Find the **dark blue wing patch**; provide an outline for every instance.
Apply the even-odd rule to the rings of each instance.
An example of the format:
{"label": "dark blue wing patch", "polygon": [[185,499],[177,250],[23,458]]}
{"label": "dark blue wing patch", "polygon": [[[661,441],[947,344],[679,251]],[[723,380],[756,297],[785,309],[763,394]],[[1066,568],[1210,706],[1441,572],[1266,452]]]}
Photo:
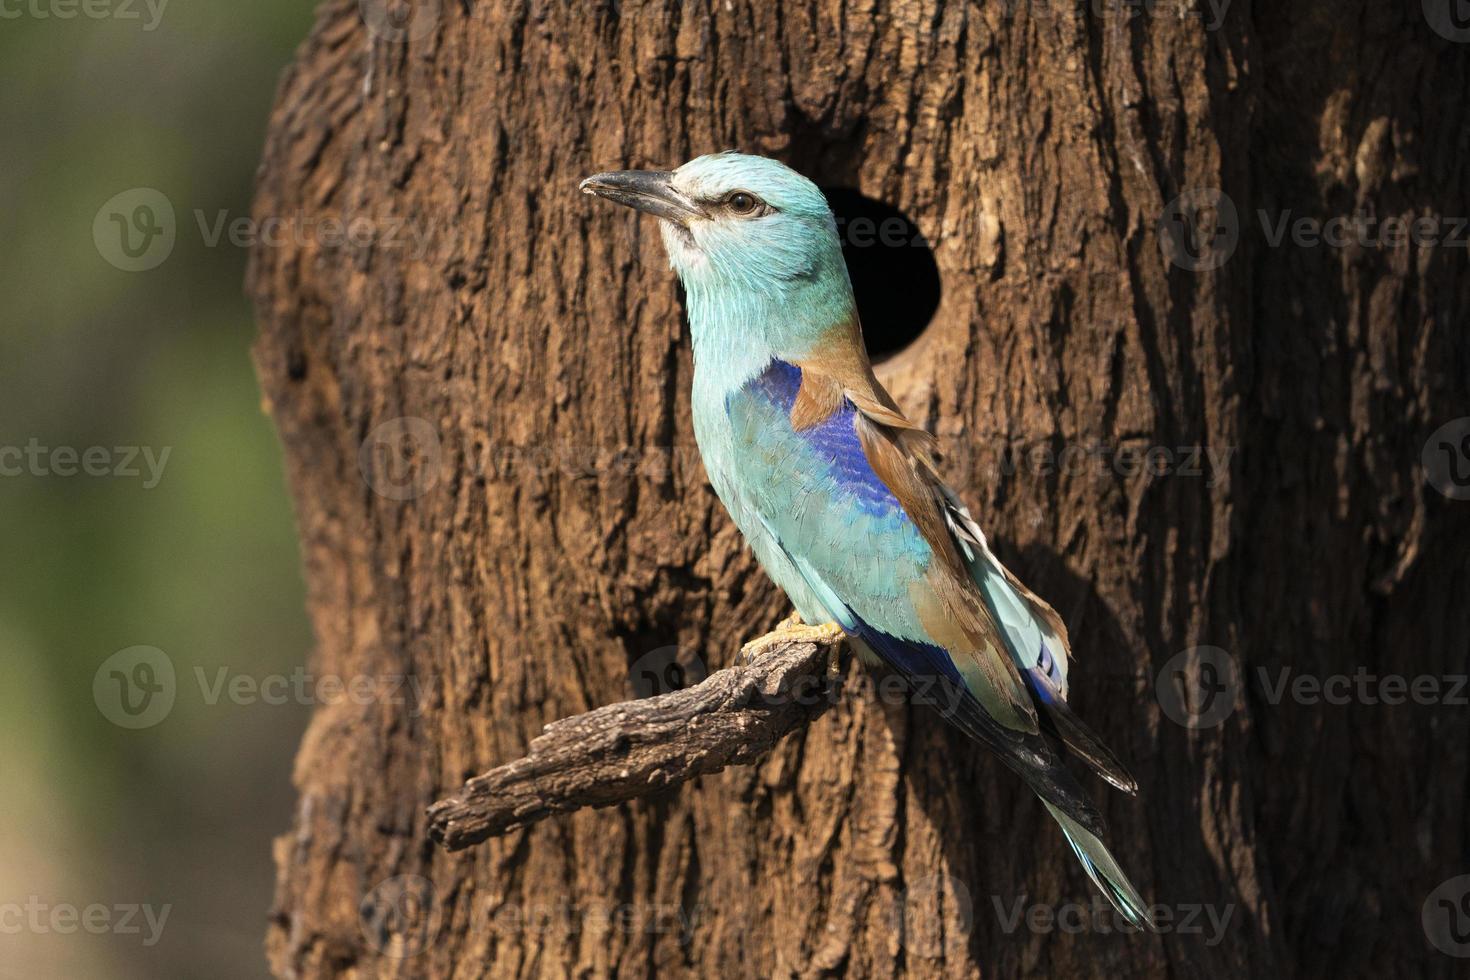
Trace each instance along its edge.
{"label": "dark blue wing patch", "polygon": [[[797,434],[828,466],[834,487],[851,496],[864,512],[876,515],[891,515],[896,512],[907,516],[896,497],[874,472],[862,448],[855,425],[856,409],[845,400],[841,407],[821,423],[802,430]],[[764,372],[748,382],[740,391],[763,398],[789,418],[802,382],[802,369],[790,363],[775,359]]]}

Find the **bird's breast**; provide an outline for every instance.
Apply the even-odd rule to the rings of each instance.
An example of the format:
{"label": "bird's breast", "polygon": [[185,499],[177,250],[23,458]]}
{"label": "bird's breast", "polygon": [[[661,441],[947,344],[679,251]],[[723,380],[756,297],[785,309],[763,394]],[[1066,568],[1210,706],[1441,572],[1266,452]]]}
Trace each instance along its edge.
{"label": "bird's breast", "polygon": [[810,622],[824,622],[832,619],[832,612],[816,597],[771,530],[768,516],[762,510],[769,506],[772,492],[780,489],[769,484],[769,473],[754,465],[749,457],[751,449],[740,436],[729,412],[729,399],[732,389],[723,379],[702,379],[696,370],[696,381],[691,398],[695,436],[710,483],[763,569],[788,596],[802,616]]}

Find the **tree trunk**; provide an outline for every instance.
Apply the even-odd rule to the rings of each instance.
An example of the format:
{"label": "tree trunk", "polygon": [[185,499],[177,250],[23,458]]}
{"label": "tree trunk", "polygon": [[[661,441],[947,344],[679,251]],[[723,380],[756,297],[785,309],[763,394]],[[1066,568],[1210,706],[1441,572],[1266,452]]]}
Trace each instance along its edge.
{"label": "tree trunk", "polygon": [[[1281,217],[1467,215],[1470,52],[1410,5],[1321,0],[1178,10],[1173,3],[915,0],[663,0],[422,2],[406,24],[372,1],[329,0],[281,86],[260,173],[257,215],[297,217],[316,232],[258,246],[249,279],[262,327],[255,354],[267,407],[281,431],[302,540],[319,675],[386,680],[373,696],[323,699],[295,761],[300,808],[275,849],[279,880],[267,951],[279,976],[871,976],[1449,976],[1460,963],[1434,946],[1420,922],[1431,890],[1466,867],[1467,711],[1460,705],[1315,704],[1276,685],[1299,675],[1465,674],[1470,507],[1425,482],[1426,437],[1466,410],[1470,379],[1466,249],[1443,245],[1272,243]],[[886,698],[853,667],[842,702],[756,762],[626,805],[556,817],[452,855],[427,840],[425,808],[478,772],[520,756],[546,723],[720,667],[787,612],[704,481],[689,422],[690,348],[679,294],[652,223],[577,194],[580,176],[631,165],[663,167],[730,146],[781,158],[828,187],[853,189],[910,217],[932,250],[943,292],[928,328],[878,369],[900,404],[942,437],[946,472],[1017,574],[1058,608],[1073,633],[1075,706],[1140,778],[1137,800],[1094,786],[1120,861],[1174,922],[1163,937],[1118,936],[1056,828],[1020,781],[927,709]],[[870,338],[902,315],[864,303]],[[322,218],[348,221],[346,243],[333,241]],[[883,281],[890,308],[914,286]]]}

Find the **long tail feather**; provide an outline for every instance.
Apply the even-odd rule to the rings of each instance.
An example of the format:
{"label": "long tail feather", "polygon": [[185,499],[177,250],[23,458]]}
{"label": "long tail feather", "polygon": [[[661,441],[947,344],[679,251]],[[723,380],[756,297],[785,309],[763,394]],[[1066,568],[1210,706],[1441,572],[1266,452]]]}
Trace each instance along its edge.
{"label": "long tail feather", "polygon": [[1091,880],[1125,919],[1140,930],[1158,932],[1147,905],[1102,841],[1047,801],[1042,801],[1058,823]]}
{"label": "long tail feather", "polygon": [[1043,729],[1059,738],[1069,751],[1083,762],[1096,774],[1115,787],[1131,795],[1137,795],[1138,789],[1137,782],[1118,758],[1072,710],[1065,700],[1061,699],[1044,674],[1033,668],[1024,675],[1042,710],[1038,713]]}

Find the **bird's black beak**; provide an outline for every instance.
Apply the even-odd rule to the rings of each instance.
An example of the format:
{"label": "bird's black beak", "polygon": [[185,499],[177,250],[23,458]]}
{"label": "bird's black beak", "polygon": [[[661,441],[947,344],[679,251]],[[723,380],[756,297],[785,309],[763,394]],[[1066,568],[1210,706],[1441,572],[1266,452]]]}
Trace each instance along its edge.
{"label": "bird's black beak", "polygon": [[704,216],[704,210],[698,203],[684,195],[672,185],[672,171],[635,171],[602,172],[585,179],[578,185],[584,193],[596,195],[673,222],[686,229],[691,219]]}

